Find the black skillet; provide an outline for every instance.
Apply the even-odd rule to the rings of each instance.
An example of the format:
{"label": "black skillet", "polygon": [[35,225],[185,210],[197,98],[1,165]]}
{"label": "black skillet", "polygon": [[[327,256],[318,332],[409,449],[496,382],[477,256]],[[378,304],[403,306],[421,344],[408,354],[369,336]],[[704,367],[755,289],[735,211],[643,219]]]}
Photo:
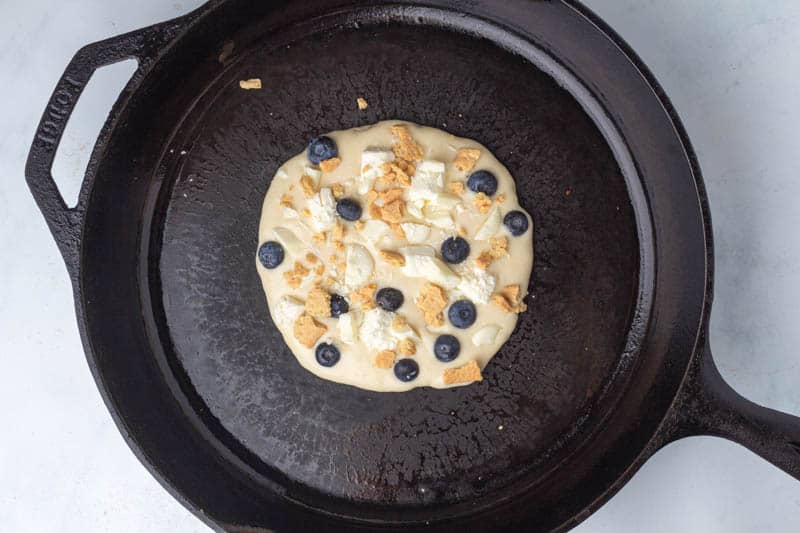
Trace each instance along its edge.
{"label": "black skillet", "polygon": [[[449,530],[460,527],[483,531],[568,529],[600,506],[660,447],[686,435],[709,434],[730,438],[800,478],[800,419],[752,404],[727,387],[714,367],[706,337],[712,285],[711,227],[700,172],[683,129],[663,92],[634,54],[598,19],[575,2],[503,0],[358,3],[336,0],[280,2],[220,0],[186,16],[91,45],[78,52],[58,84],[36,134],[26,169],[26,178],[65,259],[74,287],[78,321],[91,370],[116,423],[137,456],[171,493],[209,525],[225,530]],[[487,367],[484,382],[451,390],[420,389],[398,394],[378,394],[320,380],[297,364],[270,320],[254,265],[260,205],[275,169],[316,134],[391,118],[407,119],[479,140],[491,149],[516,177],[522,204],[534,216],[536,258],[529,305],[511,339]],[[95,68],[134,56],[139,69],[112,110],[95,146],[77,207],[67,209],[50,175],[51,162],[72,108]],[[262,91],[240,91],[238,79],[261,77]],[[363,113],[354,104],[360,95],[371,104]]]}

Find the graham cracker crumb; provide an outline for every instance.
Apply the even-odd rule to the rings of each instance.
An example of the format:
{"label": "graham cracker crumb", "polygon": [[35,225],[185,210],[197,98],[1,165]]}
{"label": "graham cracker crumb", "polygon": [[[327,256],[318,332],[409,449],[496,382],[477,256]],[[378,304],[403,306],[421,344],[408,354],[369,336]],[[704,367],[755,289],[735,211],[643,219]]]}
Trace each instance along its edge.
{"label": "graham cracker crumb", "polygon": [[293,200],[291,195],[287,194],[283,194],[281,197],[280,201],[280,205],[283,207],[288,208],[293,208]]}
{"label": "graham cracker crumb", "polygon": [[309,209],[307,208],[305,208],[301,210],[301,216],[306,217],[311,217],[311,213]]}
{"label": "graham cracker crumb", "polygon": [[337,221],[332,231],[332,239],[335,241],[342,241],[345,233],[345,229],[344,225]]}
{"label": "graham cracker crumb", "polygon": [[369,204],[370,203],[374,202],[378,197],[379,193],[374,189],[371,189],[367,192],[366,196],[366,200]]}
{"label": "graham cracker crumb", "polygon": [[402,199],[403,194],[403,190],[399,188],[392,188],[378,193],[378,198],[385,204],[383,205],[390,203],[395,200]]}
{"label": "graham cracker crumb", "polygon": [[370,301],[363,304],[362,305],[362,310],[367,311],[376,308],[376,305],[374,301]]}
{"label": "graham cracker crumb", "polygon": [[507,285],[501,289],[500,294],[507,299],[510,303],[516,303],[519,301],[520,293],[520,285],[516,284],[512,285]]}
{"label": "graham cracker crumb", "polygon": [[399,253],[391,251],[385,250],[380,250],[379,253],[382,259],[391,265],[401,267],[405,265],[405,259],[403,255]]}
{"label": "graham cracker crumb", "polygon": [[465,186],[464,182],[460,181],[451,181],[453,182],[448,182],[447,187],[450,192],[461,195],[465,190]]}
{"label": "graham cracker crumb", "polygon": [[506,237],[500,237],[496,238],[490,238],[490,248],[489,252],[493,259],[498,259],[503,257],[508,254],[508,241]]}
{"label": "graham cracker crumb", "polygon": [[377,283],[372,283],[367,285],[366,285],[357,290],[353,292],[350,296],[353,302],[359,303],[363,306],[368,303],[372,301],[374,295],[377,289]]}
{"label": "graham cracker crumb", "polygon": [[357,105],[359,110],[364,110],[368,108],[368,104],[366,100],[362,97],[358,97],[357,100]]}
{"label": "graham cracker crumb", "polygon": [[292,269],[284,272],[283,275],[290,288],[298,288],[302,284],[302,280],[311,272],[303,264],[296,260]]}
{"label": "graham cracker crumb", "polygon": [[396,125],[391,127],[391,133],[398,137],[398,141],[393,145],[392,150],[397,158],[409,161],[417,161],[422,160],[424,153],[421,146],[413,139],[406,125]]}
{"label": "graham cracker crumb", "polygon": [[370,203],[372,204],[369,204],[369,214],[371,218],[379,220],[382,219],[382,211],[381,207],[374,203]]}
{"label": "graham cracker crumb", "polygon": [[245,90],[262,89],[262,82],[260,78],[251,78],[253,79],[240,80],[239,83],[240,88]]}
{"label": "graham cracker crumb", "polygon": [[309,263],[314,264],[318,261],[318,260],[317,256],[310,252],[306,254],[306,259]]}
{"label": "graham cracker crumb", "polygon": [[453,162],[455,167],[464,172],[471,170],[475,165],[481,154],[480,149],[466,149],[462,148],[457,151],[455,158]]}
{"label": "graham cracker crumb", "polygon": [[482,381],[481,368],[474,359],[467,364],[457,368],[449,368],[444,371],[443,379],[445,384],[466,383],[477,381]]}
{"label": "graham cracker crumb", "polygon": [[332,254],[329,259],[331,263],[336,263],[338,259],[338,255],[336,254]]}
{"label": "graham cracker crumb", "polygon": [[491,296],[491,302],[501,308],[505,312],[510,314],[513,310],[513,306],[509,302],[503,294],[496,293]]}
{"label": "graham cracker crumb", "polygon": [[437,327],[444,324],[444,320],[443,311],[447,305],[448,301],[445,291],[440,287],[431,283],[426,283],[421,289],[415,302],[418,308],[423,312],[425,321],[429,326]]}
{"label": "graham cracker crumb", "polygon": [[462,225],[460,228],[459,226],[458,232],[461,237],[466,237],[467,235],[467,231]]}
{"label": "graham cracker crumb", "polygon": [[484,251],[478,255],[478,256],[475,260],[476,266],[484,270],[487,270],[491,264],[493,260],[493,258],[490,252]]}
{"label": "graham cracker crumb", "polygon": [[307,297],[305,307],[305,312],[312,317],[321,318],[326,318],[331,316],[330,311],[330,307],[331,295],[326,291],[319,288],[315,288],[310,291]]}
{"label": "graham cracker crumb", "polygon": [[300,186],[302,190],[304,195],[308,198],[313,197],[316,191],[314,183],[313,178],[307,175],[303,175],[300,179]]}
{"label": "graham cracker crumb", "polygon": [[293,332],[295,337],[301,344],[307,348],[312,348],[316,342],[327,330],[326,326],[315,321],[313,317],[304,313],[294,322]]}
{"label": "graham cracker crumb", "polygon": [[336,278],[332,276],[329,275],[326,279],[325,281],[325,285],[327,286],[331,286],[335,284],[336,282]]}
{"label": "graham cracker crumb", "polygon": [[326,267],[325,264],[320,263],[316,268],[315,271],[316,276],[322,276],[324,272]]}
{"label": "graham cracker crumb", "polygon": [[313,242],[318,243],[325,243],[327,240],[327,232],[322,232],[316,233],[312,235],[312,238]]}
{"label": "graham cracker crumb", "polygon": [[398,350],[400,354],[409,356],[416,354],[416,346],[413,340],[408,338],[401,340],[398,344]]}
{"label": "graham cracker crumb", "polygon": [[506,199],[506,195],[501,193],[497,195],[496,200],[497,203],[504,203]]}
{"label": "graham cracker crumb", "polygon": [[390,226],[395,235],[398,239],[404,239],[407,237],[406,236],[405,232],[400,224],[396,223],[391,223]]}
{"label": "graham cracker crumb", "polygon": [[399,315],[394,318],[392,324],[392,328],[396,331],[401,331],[406,328],[408,324],[407,319],[403,316]]}
{"label": "graham cracker crumb", "polygon": [[334,157],[326,160],[321,161],[319,164],[321,170],[326,173],[333,172],[340,164],[342,160],[338,157]]}
{"label": "graham cracker crumb", "polygon": [[396,159],[395,161],[383,163],[381,166],[383,173],[379,181],[386,184],[398,184],[408,188],[411,184],[411,177],[415,172],[415,167],[411,162],[401,159]]}
{"label": "graham cracker crumb", "polygon": [[395,352],[391,350],[384,350],[376,354],[374,361],[374,365],[379,368],[386,369],[390,369],[394,364],[396,356]]}
{"label": "graham cracker crumb", "polygon": [[355,222],[354,226],[357,231],[362,231],[365,225],[365,222],[361,220]]}
{"label": "graham cracker crumb", "polygon": [[314,287],[318,287],[322,286],[322,280],[318,278],[314,280],[313,285]]}
{"label": "graham cracker crumb", "polygon": [[478,192],[473,199],[473,203],[479,212],[479,213],[484,214],[488,212],[491,206],[492,202],[491,198],[482,192]]}
{"label": "graham cracker crumb", "polygon": [[380,208],[381,218],[388,223],[399,223],[403,217],[403,211],[405,204],[403,200],[395,200],[386,204]]}
{"label": "graham cracker crumb", "polygon": [[341,183],[337,183],[332,185],[331,189],[333,195],[335,199],[339,199],[343,197],[345,193],[345,189],[344,187]]}
{"label": "graham cracker crumb", "polygon": [[333,242],[334,247],[336,250],[341,252],[345,250],[345,248],[344,244],[341,240],[337,240]]}

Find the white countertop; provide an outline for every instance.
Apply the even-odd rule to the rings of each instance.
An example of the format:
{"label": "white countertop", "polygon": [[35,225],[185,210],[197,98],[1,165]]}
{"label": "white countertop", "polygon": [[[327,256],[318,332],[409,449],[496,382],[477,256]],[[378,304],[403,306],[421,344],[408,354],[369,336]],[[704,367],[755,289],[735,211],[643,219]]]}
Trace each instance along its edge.
{"label": "white countertop", "polygon": [[[34,129],[56,81],[74,52],[82,45],[184,13],[202,2],[195,0],[167,1],[73,0],[69,2],[0,0],[0,73],[0,281],[0,429],[0,530],[9,532],[72,531],[207,531],[206,527],[169,496],[131,454],[108,415],[87,368],[77,330],[68,278],[60,257],[23,180],[23,165]],[[710,196],[716,243],[716,287],[711,329],[712,346],[722,375],[742,394],[765,405],[800,416],[800,210],[800,29],[800,3],[795,0],[591,0],[586,2],[626,39],[650,67],[674,103],[697,151]],[[650,460],[616,497],[577,529],[583,533],[800,531],[800,483],[739,446],[716,438],[692,438],[670,445]],[[65,191],[75,191],[94,136],[79,130],[65,137],[59,175]],[[100,126],[114,95],[86,104],[88,121]]]}

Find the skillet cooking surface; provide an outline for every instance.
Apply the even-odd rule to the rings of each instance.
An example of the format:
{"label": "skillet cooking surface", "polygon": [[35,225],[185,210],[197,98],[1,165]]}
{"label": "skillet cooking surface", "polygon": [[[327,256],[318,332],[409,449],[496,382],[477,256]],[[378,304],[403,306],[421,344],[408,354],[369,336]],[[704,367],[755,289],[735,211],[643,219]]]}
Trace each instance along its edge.
{"label": "skillet cooking surface", "polygon": [[[144,288],[153,303],[152,323],[165,346],[167,361],[196,411],[220,442],[266,478],[287,484],[291,496],[317,506],[321,495],[352,503],[415,506],[500,498],[514,482],[534,483],[580,445],[587,444],[592,429],[613,404],[627,374],[616,374],[637,300],[639,252],[634,214],[622,174],[603,136],[573,97],[528,61],[490,42],[449,28],[417,25],[417,21],[347,24],[333,18],[327,23],[265,34],[247,51],[235,49],[223,75],[203,84],[177,89],[203,94],[178,129],[161,165],[164,186],[156,190],[149,258],[143,253],[151,284]],[[521,315],[516,332],[486,368],[484,382],[450,390],[418,389],[405,393],[379,394],[321,380],[299,366],[271,321],[254,264],[259,216],[263,197],[278,166],[321,132],[358,126],[390,118],[405,119],[478,140],[495,153],[516,179],[522,205],[534,218],[535,257],[528,311]],[[262,91],[240,91],[237,80],[259,76],[265,85]],[[370,108],[358,112],[354,99],[365,96]]]}

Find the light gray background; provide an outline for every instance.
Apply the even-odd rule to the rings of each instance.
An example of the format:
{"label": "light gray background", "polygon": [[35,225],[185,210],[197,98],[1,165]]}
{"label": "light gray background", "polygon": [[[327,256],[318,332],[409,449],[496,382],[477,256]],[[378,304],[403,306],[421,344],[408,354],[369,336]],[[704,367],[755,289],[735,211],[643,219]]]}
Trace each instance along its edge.
{"label": "light gray background", "polygon": [[[63,263],[23,182],[23,163],[37,122],[53,86],[72,55],[81,45],[184,13],[202,2],[149,0],[0,0],[0,295],[0,531],[207,531],[205,527],[167,494],[130,453],[106,412],[86,365],[75,322],[71,293]],[[800,4],[794,0],[589,0],[589,4],[634,47],[664,86],[687,128],[705,174],[715,226],[717,278],[710,338],[723,375],[745,396],[774,408],[800,415],[800,327],[800,179],[800,138],[795,127],[800,120]],[[618,496],[578,528],[581,532],[727,532],[800,531],[800,484],[741,447],[715,438],[691,438],[669,446],[648,462]],[[56,171],[65,196],[74,197],[95,135],[116,95],[102,83],[80,101],[81,123],[69,126]],[[125,68],[118,66],[106,81],[124,80]]]}

